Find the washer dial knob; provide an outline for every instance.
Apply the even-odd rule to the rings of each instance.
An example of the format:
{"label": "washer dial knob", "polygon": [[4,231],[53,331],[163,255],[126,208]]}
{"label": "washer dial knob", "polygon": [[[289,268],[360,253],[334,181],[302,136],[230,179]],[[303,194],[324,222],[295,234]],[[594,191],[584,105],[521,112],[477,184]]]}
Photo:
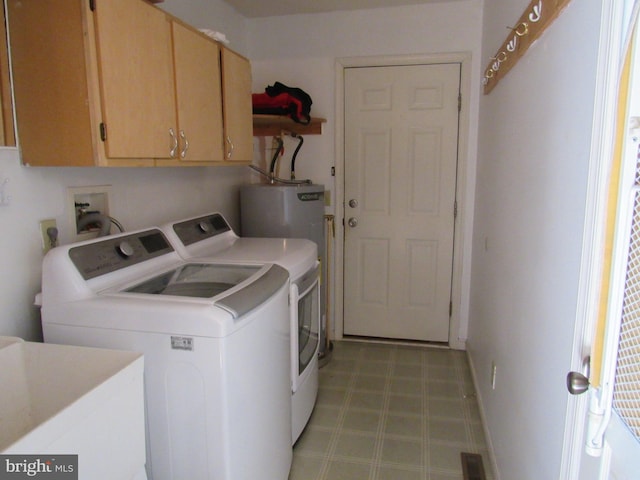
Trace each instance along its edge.
{"label": "washer dial knob", "polygon": [[128,241],[124,240],[117,245],[116,250],[119,254],[125,258],[131,257],[134,253],[134,249],[130,243]]}

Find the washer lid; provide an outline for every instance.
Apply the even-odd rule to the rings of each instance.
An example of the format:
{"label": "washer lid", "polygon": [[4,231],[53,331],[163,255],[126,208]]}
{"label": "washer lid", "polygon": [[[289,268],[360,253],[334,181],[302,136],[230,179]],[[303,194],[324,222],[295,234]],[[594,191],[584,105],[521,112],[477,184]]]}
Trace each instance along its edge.
{"label": "washer lid", "polygon": [[249,265],[198,263],[189,263],[168,271],[125,289],[121,292],[141,294],[158,295],[212,299],[215,305],[226,310],[237,318],[261,304],[271,297],[288,279],[288,272],[277,265]]}
{"label": "washer lid", "polygon": [[245,281],[258,272],[262,266],[246,265],[225,265],[198,263],[189,263],[151,278],[124,290],[126,292],[204,298],[212,298]]}

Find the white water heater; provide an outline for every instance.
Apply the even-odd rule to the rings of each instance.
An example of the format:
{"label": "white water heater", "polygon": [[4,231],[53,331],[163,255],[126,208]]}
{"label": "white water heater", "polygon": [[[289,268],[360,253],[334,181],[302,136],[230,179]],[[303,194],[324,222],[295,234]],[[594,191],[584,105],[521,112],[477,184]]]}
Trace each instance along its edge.
{"label": "white water heater", "polygon": [[321,282],[321,312],[320,355],[324,356],[326,340],[326,298],[327,293],[324,221],[324,186],[315,184],[249,184],[241,187],[240,196],[241,235],[245,237],[298,238],[304,238],[314,241],[318,247],[318,255],[322,267]]}

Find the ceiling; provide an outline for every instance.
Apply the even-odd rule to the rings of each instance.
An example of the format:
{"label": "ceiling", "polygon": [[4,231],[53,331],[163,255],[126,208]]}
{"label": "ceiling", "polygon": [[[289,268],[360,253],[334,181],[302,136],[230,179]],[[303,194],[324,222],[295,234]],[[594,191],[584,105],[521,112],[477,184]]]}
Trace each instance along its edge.
{"label": "ceiling", "polygon": [[443,3],[456,0],[257,0],[223,0],[228,4],[235,8],[239,13],[248,18],[252,18],[298,14],[316,13],[337,11],[354,10],[384,7],[391,7],[405,5],[412,5],[434,3]]}

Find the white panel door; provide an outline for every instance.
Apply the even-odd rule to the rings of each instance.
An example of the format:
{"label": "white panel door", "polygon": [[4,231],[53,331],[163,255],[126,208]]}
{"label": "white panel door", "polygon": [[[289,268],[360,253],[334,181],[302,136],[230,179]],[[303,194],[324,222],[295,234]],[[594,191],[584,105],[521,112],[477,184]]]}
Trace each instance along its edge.
{"label": "white panel door", "polygon": [[457,162],[460,64],[448,64],[346,68],[345,73],[345,165],[344,334],[349,335],[448,342],[449,328],[454,230],[454,214]]}

